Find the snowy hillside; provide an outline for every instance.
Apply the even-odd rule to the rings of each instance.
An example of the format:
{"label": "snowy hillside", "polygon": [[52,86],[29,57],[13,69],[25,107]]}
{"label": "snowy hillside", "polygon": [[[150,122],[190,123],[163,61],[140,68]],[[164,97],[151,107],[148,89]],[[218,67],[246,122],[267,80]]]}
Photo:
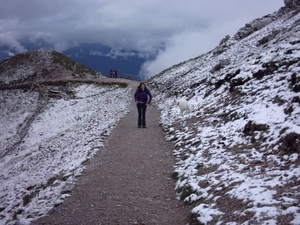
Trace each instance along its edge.
{"label": "snowy hillside", "polygon": [[[201,224],[300,224],[300,85],[300,13],[296,10],[283,8],[273,14],[253,21],[238,31],[234,37],[225,37],[215,49],[194,59],[181,63],[163,71],[148,82],[156,97],[157,106],[162,110],[161,123],[166,133],[166,139],[175,143],[174,154],[177,160],[173,176],[176,180],[176,190],[180,199],[194,206],[192,213]],[[180,114],[179,109],[174,103],[174,97],[188,99],[193,109],[190,113]]]}
{"label": "snowy hillside", "polygon": [[[73,188],[77,176],[81,174],[85,166],[85,162],[95,154],[103,144],[104,138],[109,135],[118,120],[127,113],[130,95],[130,89],[125,84],[119,83],[102,82],[104,78],[95,79],[95,74],[84,68],[58,53],[47,51],[37,51],[19,55],[0,63],[0,125],[0,224],[28,224],[36,218],[45,214],[55,206],[61,204]],[[115,104],[116,100],[120,104]]]}
{"label": "snowy hillside", "polygon": [[[253,21],[242,28],[232,37],[226,36],[215,49],[194,59],[182,63],[165,70],[147,82],[154,94],[156,103],[162,112],[161,125],[165,131],[167,140],[175,142],[174,155],[177,160],[172,176],[176,179],[176,190],[180,199],[193,206],[192,214],[200,224],[300,224],[300,54],[300,17],[299,10],[282,8],[278,12]],[[35,51],[17,55],[0,63],[0,224],[28,224],[36,218],[43,215],[54,206],[62,203],[74,186],[74,181],[84,168],[85,162],[97,152],[119,119],[128,112],[130,97],[130,90],[125,84],[101,83],[102,76],[69,59],[58,53],[51,51]],[[174,97],[188,99],[192,107],[192,112],[181,115],[178,107],[174,103]],[[284,0],[291,8],[299,6],[299,0]]]}

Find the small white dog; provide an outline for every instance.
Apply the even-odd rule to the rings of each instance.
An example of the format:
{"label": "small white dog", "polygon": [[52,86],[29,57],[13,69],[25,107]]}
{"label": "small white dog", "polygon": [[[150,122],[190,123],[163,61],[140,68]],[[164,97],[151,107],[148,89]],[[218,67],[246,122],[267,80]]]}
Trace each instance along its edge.
{"label": "small white dog", "polygon": [[178,105],[182,114],[185,110],[186,111],[191,112],[191,108],[189,102],[187,100],[183,99],[178,100],[174,99],[174,100],[177,106]]}

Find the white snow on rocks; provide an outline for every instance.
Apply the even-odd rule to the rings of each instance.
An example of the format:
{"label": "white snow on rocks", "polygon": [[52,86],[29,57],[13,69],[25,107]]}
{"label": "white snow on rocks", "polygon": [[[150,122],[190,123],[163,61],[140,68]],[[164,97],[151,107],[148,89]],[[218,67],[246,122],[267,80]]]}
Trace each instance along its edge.
{"label": "white snow on rocks", "polygon": [[[177,160],[173,176],[177,179],[175,189],[178,193],[178,198],[189,204],[195,205],[192,212],[201,224],[283,224],[300,224],[300,160],[299,156],[300,136],[300,107],[299,92],[292,86],[300,83],[299,75],[300,69],[299,59],[300,45],[300,14],[293,12],[273,14],[278,18],[263,28],[240,40],[230,38],[211,52],[177,65],[163,72],[149,81],[149,86],[157,96],[156,101],[162,111],[161,122],[166,134],[166,139],[174,142],[174,155]],[[188,99],[193,108],[192,112],[181,115],[173,100],[176,96]],[[294,141],[294,151],[289,151],[286,145],[290,144]],[[287,140],[288,135],[298,135],[298,138]],[[221,60],[227,60],[226,65],[220,64]]]}
{"label": "white snow on rocks", "polygon": [[[116,124],[129,110],[129,105],[130,92],[129,88],[121,88],[116,85],[106,86],[100,86],[92,84],[79,84],[75,89],[75,98],[70,100],[52,98],[48,104],[39,113],[36,117],[32,117],[33,112],[37,111],[38,93],[34,92],[18,90],[1,91],[0,132],[1,153],[0,166],[0,224],[13,224],[17,221],[21,224],[28,224],[34,219],[47,213],[53,206],[61,204],[65,198],[69,196],[69,192],[73,189],[76,178],[84,169],[84,162],[95,154],[103,144],[104,139]],[[20,139],[20,143],[16,143],[16,134],[31,117],[32,121],[25,136]]]}

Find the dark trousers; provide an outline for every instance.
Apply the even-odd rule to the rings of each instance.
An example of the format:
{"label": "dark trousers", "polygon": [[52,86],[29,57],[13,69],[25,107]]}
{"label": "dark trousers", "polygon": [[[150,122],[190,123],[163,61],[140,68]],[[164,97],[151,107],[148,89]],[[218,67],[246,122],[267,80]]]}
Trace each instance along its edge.
{"label": "dark trousers", "polygon": [[137,103],[138,115],[138,126],[146,126],[146,111],[147,107],[145,103]]}

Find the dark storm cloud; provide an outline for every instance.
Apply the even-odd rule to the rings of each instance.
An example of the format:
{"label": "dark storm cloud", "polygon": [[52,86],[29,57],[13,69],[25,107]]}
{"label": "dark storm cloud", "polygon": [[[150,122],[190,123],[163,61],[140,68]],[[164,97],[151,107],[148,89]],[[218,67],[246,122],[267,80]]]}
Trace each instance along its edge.
{"label": "dark storm cloud", "polygon": [[41,37],[53,43],[56,49],[60,51],[64,50],[79,43],[101,43],[117,49],[124,48],[130,50],[135,50],[145,53],[157,55],[156,60],[146,63],[143,68],[145,73],[154,74],[167,67],[179,62],[198,55],[216,46],[220,40],[227,34],[231,35],[247,22],[279,9],[283,4],[283,0],[187,0],[167,1],[155,0],[147,0],[143,1],[135,0],[91,0],[87,1],[79,0],[54,0],[50,1],[40,0],[0,0],[0,44],[6,44],[20,51],[26,50],[19,42],[22,38],[29,37],[33,40]]}

